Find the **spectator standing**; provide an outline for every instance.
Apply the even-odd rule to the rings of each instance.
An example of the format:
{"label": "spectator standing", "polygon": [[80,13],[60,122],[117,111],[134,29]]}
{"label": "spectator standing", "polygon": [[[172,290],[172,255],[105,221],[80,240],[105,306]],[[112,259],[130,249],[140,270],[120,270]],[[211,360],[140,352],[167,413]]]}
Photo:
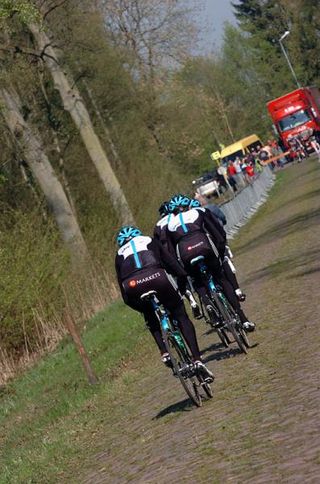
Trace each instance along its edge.
{"label": "spectator standing", "polygon": [[232,186],[229,180],[228,175],[227,168],[222,164],[218,167],[217,171],[218,175],[223,178],[225,183],[224,185],[227,189],[227,186],[231,191],[232,187]]}
{"label": "spectator standing", "polygon": [[237,184],[235,176],[236,175],[236,171],[232,161],[229,161],[228,167],[227,168],[228,180],[234,191],[237,191]]}
{"label": "spectator standing", "polygon": [[316,154],[317,154],[318,160],[320,163],[320,145],[315,135],[312,135],[311,138],[310,143]]}
{"label": "spectator standing", "polygon": [[236,181],[238,185],[244,187],[245,185],[245,179],[243,173],[242,174],[241,162],[240,158],[237,156],[234,161],[233,164],[236,173],[235,174]]}
{"label": "spectator standing", "polygon": [[246,175],[248,182],[249,183],[251,184],[253,182],[255,174],[253,164],[251,163],[247,163],[246,170]]}

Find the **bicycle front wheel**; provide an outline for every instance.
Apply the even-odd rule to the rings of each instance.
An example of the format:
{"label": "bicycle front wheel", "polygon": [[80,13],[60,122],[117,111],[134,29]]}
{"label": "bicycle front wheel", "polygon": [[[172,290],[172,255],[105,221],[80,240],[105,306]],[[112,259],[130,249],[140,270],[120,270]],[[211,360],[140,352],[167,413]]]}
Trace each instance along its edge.
{"label": "bicycle front wheel", "polygon": [[180,381],[185,391],[194,404],[199,407],[202,405],[202,400],[198,390],[198,384],[196,378],[192,373],[191,367],[192,363],[187,353],[187,350],[180,345],[173,334],[170,332],[163,332],[163,338],[172,363],[174,374]]}

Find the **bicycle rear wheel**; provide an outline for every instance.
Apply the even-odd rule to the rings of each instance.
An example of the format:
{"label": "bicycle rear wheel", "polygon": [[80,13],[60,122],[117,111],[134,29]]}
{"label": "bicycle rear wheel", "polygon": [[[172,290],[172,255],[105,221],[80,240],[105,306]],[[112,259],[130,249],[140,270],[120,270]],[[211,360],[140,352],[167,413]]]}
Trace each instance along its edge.
{"label": "bicycle rear wheel", "polygon": [[227,348],[228,348],[231,342],[230,338],[229,337],[224,328],[217,328],[216,330],[219,337],[223,345]]}
{"label": "bicycle rear wheel", "polygon": [[213,391],[210,384],[205,382],[202,376],[201,375],[197,375],[197,379],[198,379],[200,385],[204,391],[204,392],[208,398],[213,398]]}
{"label": "bicycle rear wheel", "polygon": [[240,328],[240,323],[238,315],[236,313],[227,299],[223,301],[219,298],[221,297],[217,293],[215,296],[215,301],[223,317],[225,322],[228,329],[231,333],[240,350],[246,354],[248,353],[247,349],[249,346],[249,342],[246,336],[246,342],[241,332],[242,328]]}
{"label": "bicycle rear wheel", "polygon": [[244,343],[247,348],[250,348],[250,344],[246,331],[239,325],[238,330],[239,334],[240,334],[242,339]]}
{"label": "bicycle rear wheel", "polygon": [[163,337],[168,353],[169,353],[175,376],[178,377],[185,391],[194,404],[199,407],[202,405],[202,401],[201,396],[198,389],[199,385],[197,382],[196,377],[192,372],[191,366],[192,362],[187,353],[186,349],[182,348],[176,339],[174,335],[170,332],[163,332]]}
{"label": "bicycle rear wheel", "polygon": [[[205,306],[204,305],[204,309],[206,316],[207,316],[210,323],[209,323],[216,332],[218,335],[220,340],[224,346],[224,347],[228,348],[231,342],[224,328],[220,327],[217,327],[216,324],[219,318],[218,314],[211,313],[207,310]],[[214,306],[214,301],[211,300],[213,308],[216,313],[217,310]]]}

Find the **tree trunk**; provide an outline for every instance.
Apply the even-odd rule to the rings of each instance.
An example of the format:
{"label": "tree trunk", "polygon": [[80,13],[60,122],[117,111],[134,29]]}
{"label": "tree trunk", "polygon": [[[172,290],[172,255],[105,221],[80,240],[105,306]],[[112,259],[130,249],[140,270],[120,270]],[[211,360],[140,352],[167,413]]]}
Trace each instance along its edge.
{"label": "tree trunk", "polygon": [[32,33],[39,50],[43,54],[43,58],[52,76],[54,82],[55,88],[59,91],[65,110],[69,112],[78,130],[89,155],[97,170],[100,178],[104,185],[106,190],[110,196],[112,204],[119,215],[121,222],[125,224],[130,223],[134,223],[134,219],[120,184],[115,174],[98,138],[94,130],[92,122],[81,95],[74,82],[70,83],[65,73],[59,63],[57,54],[45,32],[36,24],[29,24],[29,28]]}
{"label": "tree trunk", "polygon": [[18,144],[29,166],[43,193],[56,221],[64,241],[68,246],[74,262],[83,261],[87,256],[87,249],[79,226],[62,186],[55,173],[45,153],[40,137],[39,133],[33,128],[23,119],[20,108],[21,104],[17,93],[1,89],[0,92],[0,98],[2,103],[4,117],[11,132]]}
{"label": "tree trunk", "polygon": [[75,216],[77,217],[76,207],[75,206],[71,192],[68,180],[66,176],[64,159],[60,145],[58,134],[56,129],[54,125],[51,120],[52,111],[49,98],[43,81],[43,77],[41,72],[39,72],[39,79],[42,92],[45,100],[48,117],[48,122],[50,126],[52,134],[54,147],[59,157],[59,167],[60,175],[63,187],[71,207]]}
{"label": "tree trunk", "polygon": [[83,85],[84,85],[87,92],[87,94],[91,102],[92,106],[99,121],[106,137],[106,139],[108,143],[114,160],[115,165],[119,168],[121,168],[122,164],[118,153],[115,145],[112,138],[110,131],[106,125],[97,104],[91,89],[86,81],[87,80],[82,80]]}

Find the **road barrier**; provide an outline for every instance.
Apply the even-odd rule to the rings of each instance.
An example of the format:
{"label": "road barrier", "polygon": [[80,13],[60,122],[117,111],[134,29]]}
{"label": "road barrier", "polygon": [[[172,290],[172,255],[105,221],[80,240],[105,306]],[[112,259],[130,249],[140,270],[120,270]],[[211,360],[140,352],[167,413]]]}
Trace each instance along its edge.
{"label": "road barrier", "polygon": [[228,238],[233,238],[241,226],[243,226],[247,221],[267,199],[269,191],[273,185],[275,180],[275,176],[268,165],[264,169],[253,182],[241,190],[232,200],[225,203],[220,206],[226,217],[227,221],[225,228]]}

